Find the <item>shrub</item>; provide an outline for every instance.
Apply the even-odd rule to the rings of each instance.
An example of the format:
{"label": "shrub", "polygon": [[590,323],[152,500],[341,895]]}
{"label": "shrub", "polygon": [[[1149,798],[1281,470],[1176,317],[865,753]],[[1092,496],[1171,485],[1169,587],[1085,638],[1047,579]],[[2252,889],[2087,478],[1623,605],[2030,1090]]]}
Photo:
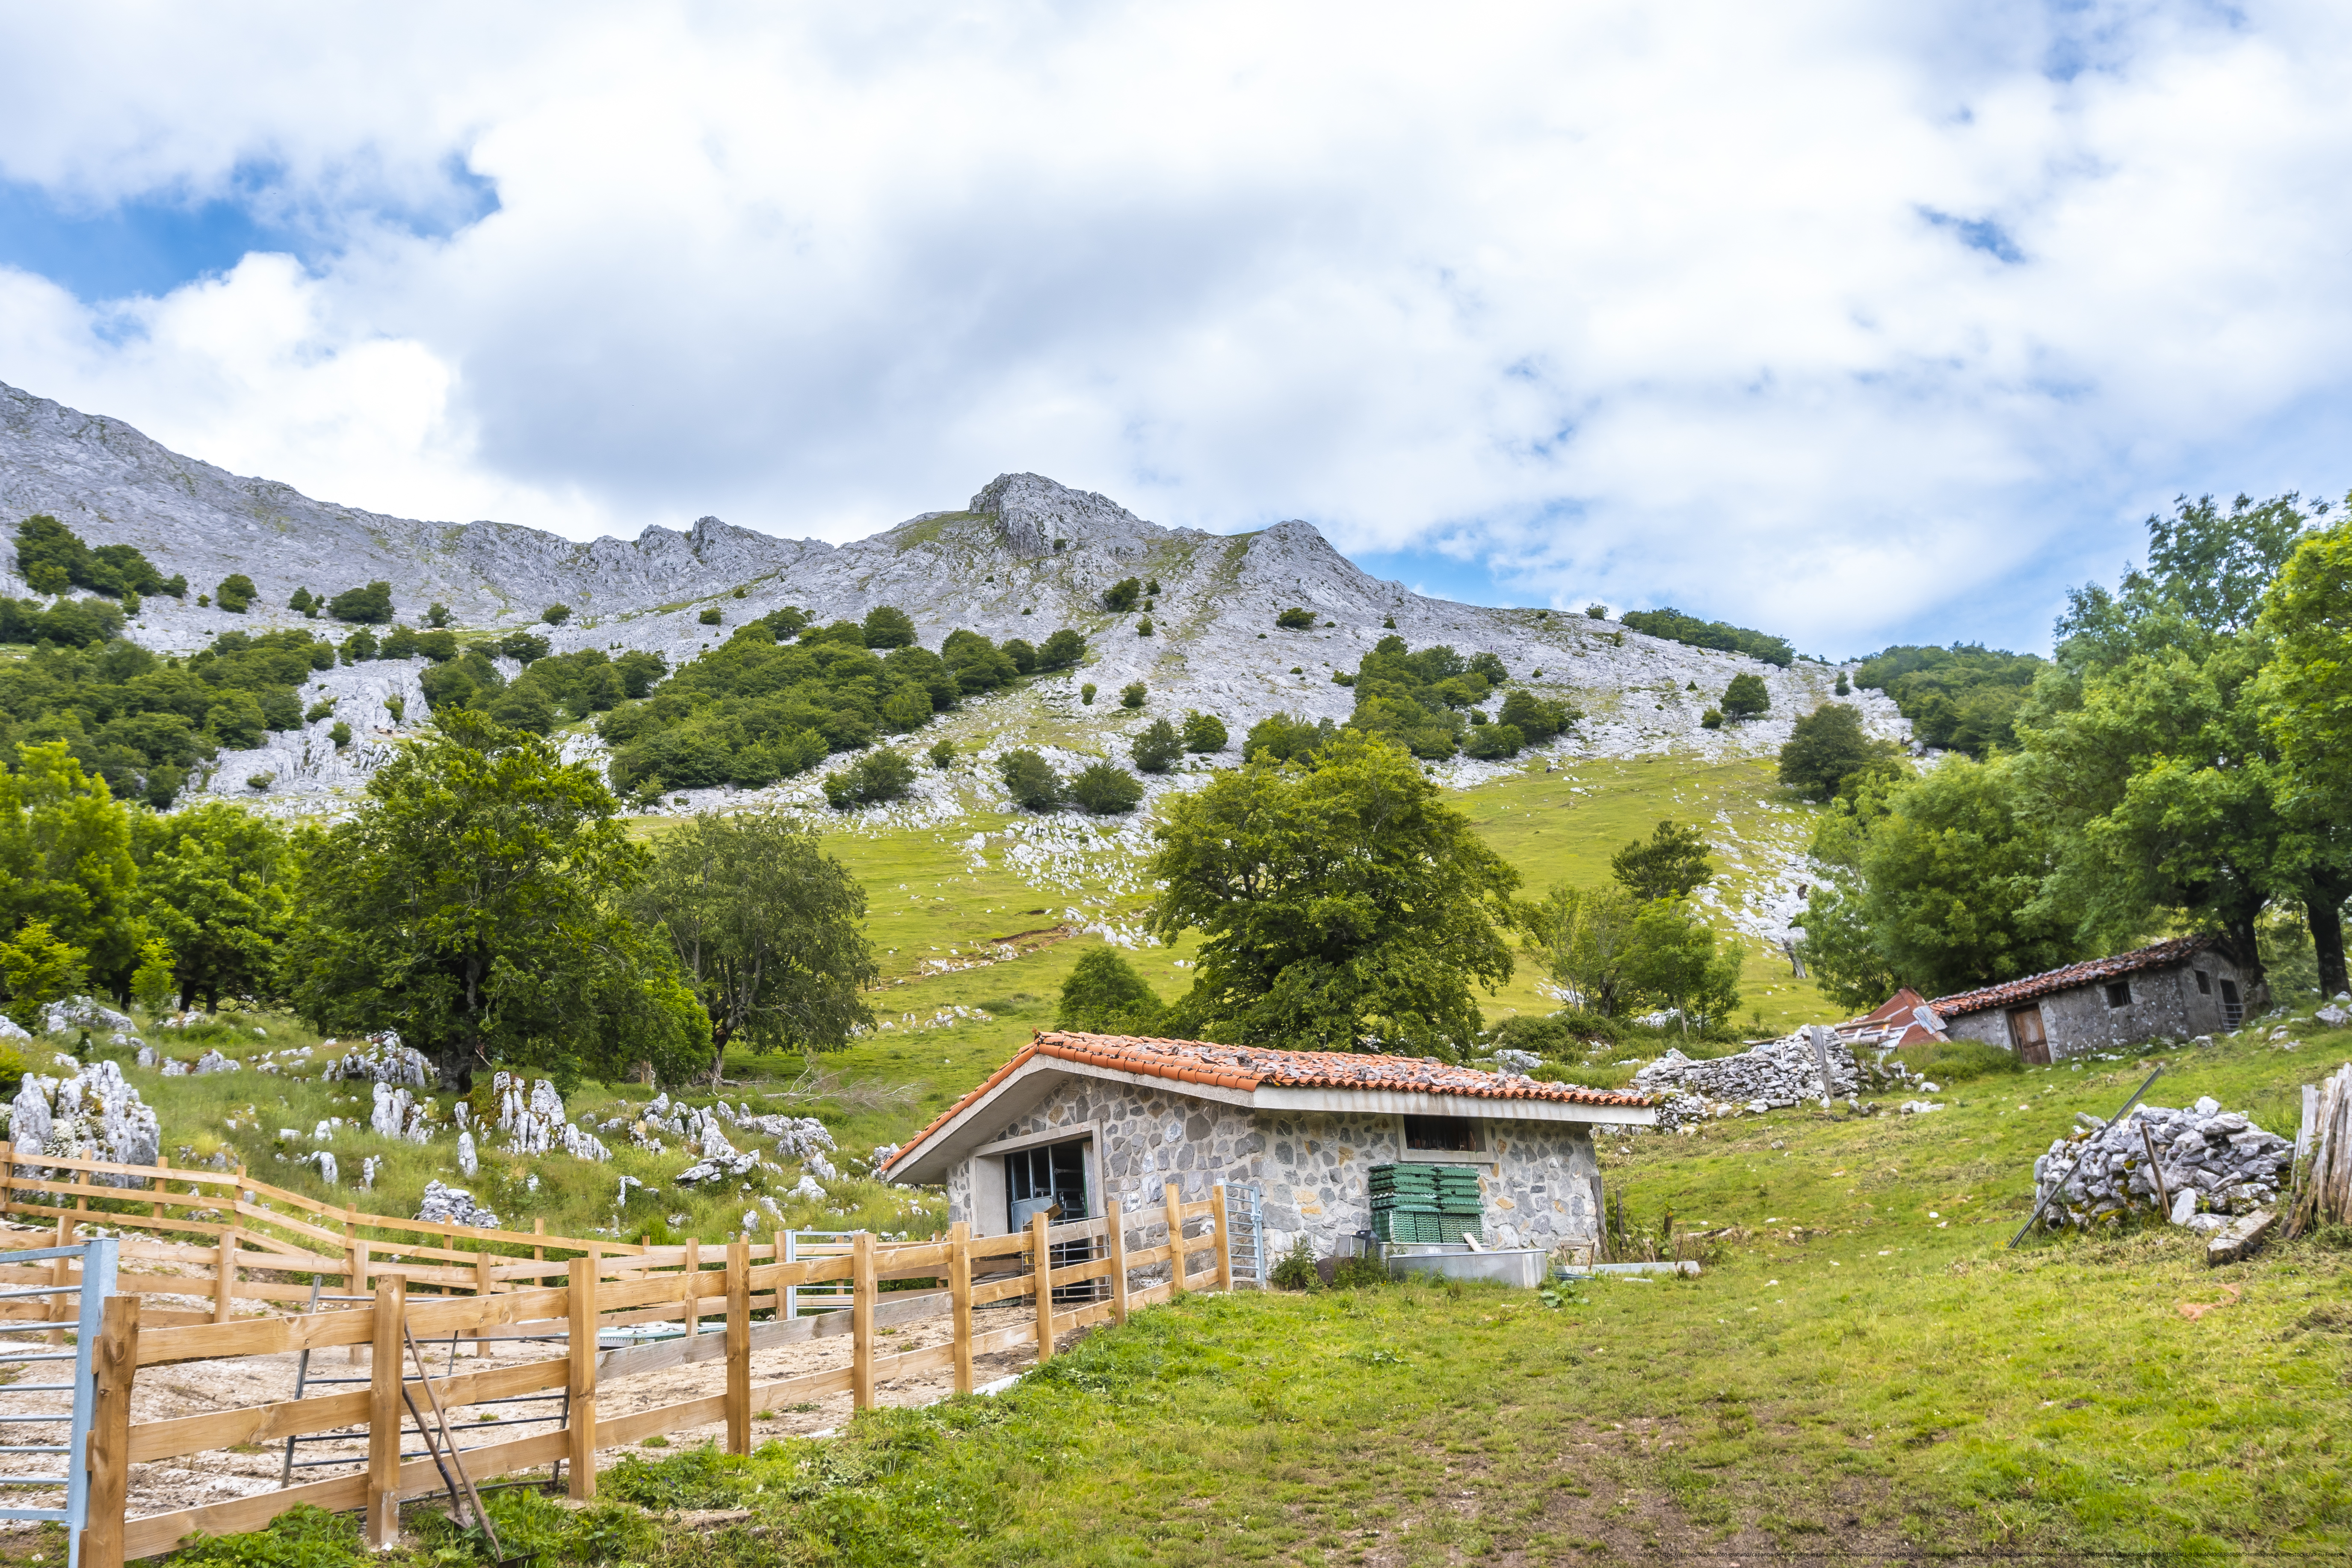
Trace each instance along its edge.
{"label": "shrub", "polygon": [[1385,1285],[1391,1281],[1384,1261],[1377,1258],[1360,1255],[1341,1258],[1336,1260],[1329,1282],[1332,1288],[1351,1289]]}
{"label": "shrub", "polygon": [[1161,592],[1160,586],[1157,579],[1154,577],[1148,580],[1144,586],[1144,591],[1147,596],[1155,596]]}
{"label": "shrub", "polygon": [[425,617],[426,624],[433,628],[446,627],[451,616],[451,610],[444,604],[436,602],[429,605]]}
{"label": "shrub", "polygon": [[1711,730],[1720,730],[1725,718],[1720,710],[1711,707],[1703,711],[1700,721],[1703,729]]}
{"label": "shrub", "polygon": [[1523,689],[1514,689],[1505,696],[1498,714],[1501,722],[1517,727],[1529,742],[1540,742],[1562,732],[1582,717],[1580,711],[1564,702],[1543,699]]}
{"label": "shrub", "polygon": [[860,628],[866,647],[874,649],[889,649],[914,646],[917,641],[916,630],[910,617],[904,612],[889,605],[881,605],[870,610],[862,621]]}
{"label": "shrub", "polygon": [[1167,772],[1182,755],[1183,745],[1174,726],[1163,719],[1156,721],[1135,737],[1131,744],[1131,754],[1138,768],[1146,773],[1159,773]]}
{"label": "shrub", "polygon": [[1769,710],[1769,694],[1760,677],[1753,672],[1744,672],[1732,678],[1721,700],[1721,711],[1726,718],[1747,719],[1762,715]]}
{"label": "shrub", "polygon": [[381,647],[376,637],[362,626],[347,636],[341,646],[342,663],[349,664],[370,661],[379,657]]}
{"label": "shrub", "polygon": [[1092,681],[1082,685],[1080,693],[1082,704],[1092,705],[1098,689]]}
{"label": "shrub", "polygon": [[329,717],[333,713],[337,699],[328,698],[315,702],[304,710],[302,718],[305,724],[311,723]]}
{"label": "shrub", "polygon": [[1504,760],[1517,754],[1525,746],[1525,737],[1517,726],[1506,723],[1488,723],[1473,727],[1464,749],[1467,755],[1478,760]]}
{"label": "shrub", "polygon": [[221,609],[229,613],[246,614],[257,591],[250,577],[243,574],[232,574],[216,585],[214,600]]}
{"label": "shrub", "polygon": [[349,623],[379,624],[391,622],[394,613],[391,585],[388,581],[377,580],[359,588],[349,589],[333,596],[326,607],[336,619]]}
{"label": "shrub", "polygon": [[1043,672],[1075,667],[1083,659],[1086,652],[1086,641],[1082,634],[1071,628],[1061,628],[1051,634],[1037,653],[1037,668]]}
{"label": "shrub", "polygon": [[1197,754],[1213,753],[1223,750],[1228,742],[1227,730],[1222,720],[1213,714],[1193,710],[1187,713],[1183,721],[1181,733],[1184,751]]}
{"label": "shrub", "polygon": [[1113,612],[1123,613],[1134,608],[1141,595],[1142,584],[1139,579],[1132,576],[1119,580],[1102,594],[1104,606]]}
{"label": "shrub", "polygon": [[1276,713],[1254,725],[1245,738],[1243,748],[1245,756],[1254,759],[1263,752],[1283,762],[1308,759],[1330,742],[1338,731],[1328,719],[1313,722],[1301,716]]}
{"label": "shrub", "polygon": [[1146,980],[1117,949],[1105,945],[1086,951],[1061,987],[1055,1023],[1058,1027],[1087,1032],[1150,1036],[1160,1029],[1163,1005]]}
{"label": "shrub", "polygon": [[1069,794],[1083,808],[1096,815],[1121,814],[1133,810],[1144,795],[1143,787],[1136,776],[1112,762],[1096,762],[1081,772],[1069,786]]}
{"label": "shrub", "polygon": [[562,604],[552,604],[542,610],[541,619],[550,626],[561,626],[567,622],[572,614],[571,607]]}
{"label": "shrub", "polygon": [[546,638],[525,631],[517,630],[507,634],[491,646],[498,656],[514,659],[527,667],[540,659],[547,658],[551,651],[551,644]]}
{"label": "shrub", "polygon": [[1063,783],[1049,763],[1034,750],[1020,749],[1002,754],[997,763],[1000,777],[1017,805],[1034,812],[1056,809],[1064,801]]}
{"label": "shrub", "polygon": [[1141,618],[1137,625],[1136,630],[1138,637],[1151,637],[1154,633],[1153,622],[1148,616]]}
{"label": "shrub", "polygon": [[698,616],[698,623],[705,626],[718,626],[723,624],[723,614],[719,606],[710,606],[700,611]]}
{"label": "shrub", "polygon": [[1320,1279],[1309,1238],[1303,1235],[1295,1239],[1288,1252],[1275,1266],[1270,1274],[1270,1282],[1275,1288],[1290,1290],[1311,1289],[1320,1285]]}
{"label": "shrub", "polygon": [[1383,629],[1395,630],[1395,621],[1392,614],[1391,616],[1384,616],[1382,623]]}
{"label": "shrub", "polygon": [[1668,606],[1655,611],[1631,611],[1620,617],[1623,625],[1638,632],[1695,647],[1743,652],[1762,661],[1787,668],[1794,658],[1791,646],[1784,639],[1757,631],[1717,622],[1704,622]]}
{"label": "shrub", "polygon": [[1852,688],[1845,671],[1840,670],[1833,689],[1834,694],[1841,697],[1850,695]]}
{"label": "shrub", "polygon": [[1956,1039],[1946,1041],[1927,1041],[1898,1050],[1895,1055],[1906,1066],[1941,1085],[2000,1074],[2022,1072],[2022,1063],[2011,1051],[1989,1043],[1969,1039]]}
{"label": "shrub", "polygon": [[289,598],[289,607],[299,613],[311,615],[319,602],[307,588],[298,587]]}
{"label": "shrub", "polygon": [[1315,616],[1312,612],[1302,607],[1292,607],[1282,610],[1276,618],[1276,627],[1283,629],[1311,629],[1315,624]]}
{"label": "shrub", "polygon": [[1604,621],[1607,617],[1607,607],[1604,604],[1593,603],[1585,607],[1585,613],[1589,618]]}
{"label": "shrub", "polygon": [[1040,657],[1037,648],[1024,638],[1011,638],[1001,645],[1001,649],[1013,662],[1018,673],[1024,676],[1031,674],[1038,668]]}
{"label": "shrub", "polygon": [[956,759],[956,750],[951,742],[942,739],[934,742],[928,752],[928,758],[935,769],[944,771],[950,767]]}
{"label": "shrub", "polygon": [[338,752],[347,748],[353,737],[353,733],[348,722],[340,720],[330,728],[329,738]]}
{"label": "shrub", "polygon": [[886,803],[902,797],[914,781],[915,770],[908,759],[895,748],[880,747],[866,752],[845,768],[825,774],[821,784],[829,804],[836,809]]}
{"label": "shrub", "polygon": [[1850,705],[1828,703],[1796,721],[1790,739],[1781,748],[1779,760],[1779,781],[1811,799],[1825,801],[1838,795],[1849,780],[1858,774],[1896,768],[1897,749],[1890,742],[1874,742],[1864,733],[1858,711]]}
{"label": "shrub", "polygon": [[385,698],[385,707],[395,724],[403,723],[404,717],[404,698],[398,696]]}
{"label": "shrub", "polygon": [[1140,709],[1146,700],[1147,689],[1144,682],[1137,681],[1123,687],[1119,695],[1120,705],[1125,709],[1133,710]]}

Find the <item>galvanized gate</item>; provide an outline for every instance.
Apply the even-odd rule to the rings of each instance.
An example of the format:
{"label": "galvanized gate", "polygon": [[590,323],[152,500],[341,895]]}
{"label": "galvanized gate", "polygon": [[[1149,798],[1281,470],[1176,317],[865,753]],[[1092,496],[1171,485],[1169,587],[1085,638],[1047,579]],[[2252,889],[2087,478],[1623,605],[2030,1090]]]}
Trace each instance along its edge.
{"label": "galvanized gate", "polygon": [[[15,1430],[0,1431],[0,1454],[57,1456],[58,1474],[0,1474],[0,1486],[65,1489],[63,1507],[0,1507],[0,1519],[58,1521],[66,1529],[68,1568],[78,1568],[79,1542],[87,1521],[89,1475],[86,1458],[95,1396],[92,1360],[105,1300],[116,1284],[117,1242],[110,1237],[72,1247],[6,1251],[0,1258],[13,1267],[49,1261],[53,1277],[50,1285],[0,1289],[0,1300],[45,1300],[51,1310],[42,1320],[0,1320],[0,1373],[15,1368],[19,1378],[46,1370],[63,1375],[46,1382],[11,1381],[0,1384],[0,1427],[68,1427],[63,1442],[17,1441]],[[60,1343],[69,1332],[74,1343],[68,1348]]]}
{"label": "galvanized gate", "polygon": [[1266,1260],[1263,1222],[1261,1189],[1252,1186],[1227,1185],[1224,1189],[1226,1197],[1227,1247],[1232,1278],[1236,1287],[1245,1283],[1263,1289],[1266,1286]]}

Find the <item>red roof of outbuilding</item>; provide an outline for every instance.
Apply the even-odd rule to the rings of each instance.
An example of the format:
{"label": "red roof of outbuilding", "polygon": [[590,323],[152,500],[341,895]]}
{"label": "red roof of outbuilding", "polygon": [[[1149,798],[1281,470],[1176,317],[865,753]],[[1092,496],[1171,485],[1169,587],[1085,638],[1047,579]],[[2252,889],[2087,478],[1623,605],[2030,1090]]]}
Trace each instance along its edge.
{"label": "red roof of outbuilding", "polygon": [[1254,1090],[1262,1086],[1377,1090],[1606,1106],[1646,1107],[1650,1097],[1501,1075],[1412,1058],[1360,1053],[1281,1050],[1197,1041],[1108,1036],[1058,1031],[1042,1034],[911,1139],[887,1163],[896,1165],[1024,1064],[1040,1056],[1093,1067],[1232,1089]]}
{"label": "red roof of outbuilding", "polygon": [[1929,1004],[1940,1016],[1950,1017],[2017,1004],[2049,994],[2102,982],[2141,970],[2179,963],[2217,945],[2211,937],[2195,936],[2169,940],[2145,948],[2103,959],[2084,962],[2009,982],[1943,997]]}

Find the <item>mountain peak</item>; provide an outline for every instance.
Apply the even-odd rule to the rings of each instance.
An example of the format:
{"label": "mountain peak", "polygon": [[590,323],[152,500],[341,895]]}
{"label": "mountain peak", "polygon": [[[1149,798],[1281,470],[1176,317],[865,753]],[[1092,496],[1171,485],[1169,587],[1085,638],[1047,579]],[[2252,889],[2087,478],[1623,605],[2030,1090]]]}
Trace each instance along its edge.
{"label": "mountain peak", "polygon": [[1025,472],[1000,475],[973,496],[969,510],[975,514],[995,516],[1003,543],[1019,556],[1037,556],[1051,553],[1057,540],[1073,545],[1084,538],[1109,533],[1124,536],[1156,529],[1100,493],[1073,489],[1042,475]]}

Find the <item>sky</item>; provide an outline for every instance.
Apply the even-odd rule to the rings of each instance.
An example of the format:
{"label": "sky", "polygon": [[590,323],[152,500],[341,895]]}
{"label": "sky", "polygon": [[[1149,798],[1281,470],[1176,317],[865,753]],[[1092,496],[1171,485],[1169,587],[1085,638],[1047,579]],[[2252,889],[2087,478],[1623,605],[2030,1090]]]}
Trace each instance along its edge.
{"label": "sky", "polygon": [[911,5],[85,5],[0,12],[0,382],[131,423],[173,448],[332,500],[406,516],[519,522],[584,538],[713,516],[776,533],[844,540],[965,500],[999,471],[1036,470],[1161,522],[1232,533],[1304,518],[1372,572],[1478,603],[1677,608],[1773,631],[1832,657],[1915,639],[2042,648],[2068,584],[2115,577],[2177,494],[2344,494],[2351,408],[2352,8],[2317,4],[1754,4]]}

